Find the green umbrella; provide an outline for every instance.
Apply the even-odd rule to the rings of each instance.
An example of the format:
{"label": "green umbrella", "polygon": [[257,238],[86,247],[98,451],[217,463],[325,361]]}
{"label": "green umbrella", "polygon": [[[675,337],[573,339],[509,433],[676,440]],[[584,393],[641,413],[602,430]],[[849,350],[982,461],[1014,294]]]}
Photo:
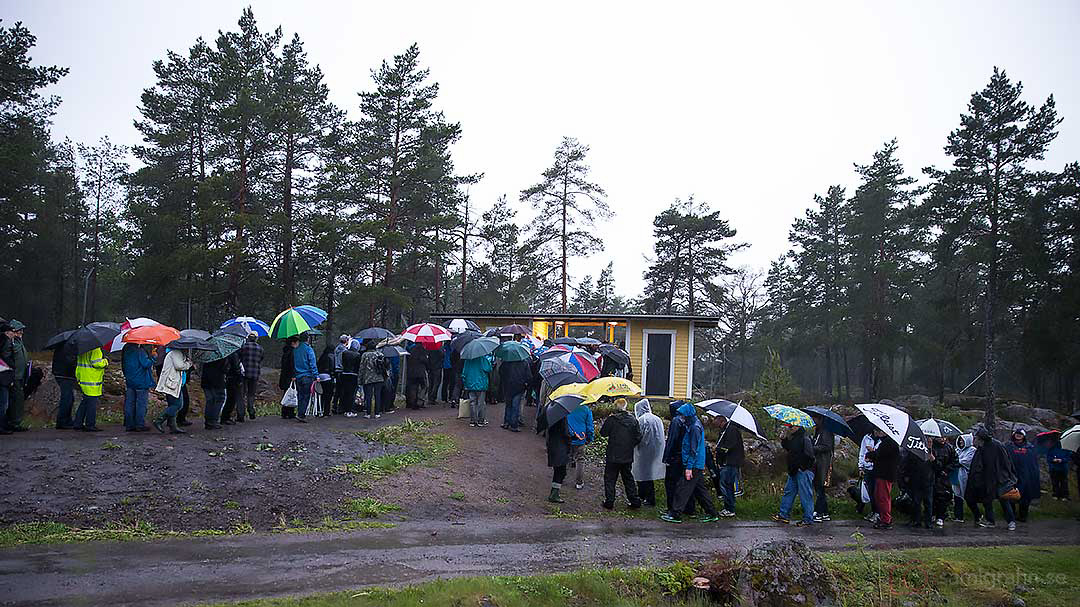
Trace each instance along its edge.
{"label": "green umbrella", "polygon": [[520,343],[509,341],[500,345],[494,352],[495,356],[505,361],[510,362],[522,361],[530,359],[530,353],[528,349]]}
{"label": "green umbrella", "polygon": [[271,324],[270,337],[277,339],[283,339],[309,331],[326,320],[327,314],[321,309],[305,305],[290,308],[279,314]]}
{"label": "green umbrella", "polygon": [[231,333],[220,332],[214,334],[207,340],[215,349],[211,351],[206,351],[198,350],[193,353],[192,358],[195,362],[207,363],[216,361],[227,357],[240,349],[247,339]]}

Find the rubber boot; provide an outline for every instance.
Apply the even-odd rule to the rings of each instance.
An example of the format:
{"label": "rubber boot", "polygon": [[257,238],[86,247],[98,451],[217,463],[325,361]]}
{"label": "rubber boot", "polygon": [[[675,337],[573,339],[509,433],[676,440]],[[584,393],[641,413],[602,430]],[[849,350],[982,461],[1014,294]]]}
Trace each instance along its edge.
{"label": "rubber boot", "polygon": [[560,489],[552,487],[551,491],[547,501],[553,503],[564,503],[565,501],[560,496]]}
{"label": "rubber boot", "polygon": [[[165,431],[163,424],[165,422],[166,418],[165,414],[162,414],[155,418],[152,422],[153,427],[163,434]],[[171,423],[175,423],[175,418],[169,418],[171,421]]]}
{"label": "rubber boot", "polygon": [[177,425],[177,421],[175,416],[171,416],[167,418],[169,430],[171,434],[185,434],[186,432]]}

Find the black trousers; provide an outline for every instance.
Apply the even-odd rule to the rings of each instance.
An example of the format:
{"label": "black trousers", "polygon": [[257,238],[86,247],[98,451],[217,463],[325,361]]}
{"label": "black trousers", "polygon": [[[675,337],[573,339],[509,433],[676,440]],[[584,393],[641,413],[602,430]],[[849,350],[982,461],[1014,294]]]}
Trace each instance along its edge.
{"label": "black trousers", "polygon": [[[226,400],[221,413],[220,420],[232,420],[238,407],[242,411],[243,407],[242,388],[242,379],[230,379],[226,385]],[[241,412],[241,420],[243,418]]]}
{"label": "black trousers", "polygon": [[424,403],[422,402],[424,391],[424,379],[420,378],[408,378],[405,389],[406,407],[409,409],[418,409]]}
{"label": "black trousers", "polygon": [[454,394],[454,372],[452,368],[448,369],[442,369],[442,379],[440,391],[441,400],[448,403],[452,401]]}
{"label": "black trousers", "polygon": [[604,471],[604,481],[605,503],[612,506],[615,502],[617,480],[621,477],[624,491],[628,502],[632,505],[637,506],[641,503],[637,493],[637,485],[633,477],[631,467],[632,463],[606,463]]}
{"label": "black trousers", "polygon": [[358,376],[355,374],[346,374],[344,373],[339,376],[335,398],[337,411],[342,414],[356,412],[356,397],[358,386]]}
{"label": "black trousers", "polygon": [[321,396],[321,402],[323,410],[323,416],[328,417],[332,415],[333,411],[333,404],[335,400],[336,393],[335,390],[337,382],[332,379],[329,381],[320,382],[323,390]]}
{"label": "black trousers", "polygon": [[567,466],[565,465],[553,467],[553,471],[552,482],[553,488],[557,488],[557,486],[561,486],[562,483],[565,479],[567,472]]}
{"label": "black trousers", "polygon": [[1069,497],[1068,478],[1068,471],[1049,471],[1053,497],[1068,499]]}
{"label": "black trousers", "polygon": [[439,395],[439,390],[443,375],[441,367],[440,369],[428,370],[428,377],[427,404],[434,407]]}
{"label": "black trousers", "polygon": [[183,403],[177,415],[177,423],[182,425],[186,422],[186,418],[190,410],[190,398],[188,394],[187,386],[185,383],[181,388],[180,395]]}
{"label": "black trousers", "polygon": [[717,512],[706,488],[704,470],[693,470],[692,478],[688,481],[685,477],[685,470],[680,474],[673,505],[674,509],[670,513],[678,517],[690,502],[696,502],[708,516],[717,516]]}
{"label": "black trousers", "polygon": [[949,507],[952,501],[953,495],[950,487],[941,487],[935,486],[933,500],[933,510],[934,518],[943,520],[947,519]]}
{"label": "black trousers", "polygon": [[[666,504],[668,512],[675,512],[674,507],[677,490],[680,480],[684,474],[684,469],[680,466],[667,465],[664,482],[666,495]],[[693,500],[690,500],[683,509],[682,514],[691,515],[695,514],[695,504]]]}
{"label": "black trousers", "polygon": [[655,481],[649,481],[637,481],[637,487],[638,495],[642,502],[643,503],[649,506],[656,506],[655,487]]}

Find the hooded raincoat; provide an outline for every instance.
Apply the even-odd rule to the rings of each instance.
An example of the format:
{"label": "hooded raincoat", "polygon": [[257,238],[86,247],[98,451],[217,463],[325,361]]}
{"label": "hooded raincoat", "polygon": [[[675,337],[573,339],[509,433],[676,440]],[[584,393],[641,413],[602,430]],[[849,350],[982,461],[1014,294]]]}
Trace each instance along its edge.
{"label": "hooded raincoat", "polygon": [[635,413],[641,428],[642,436],[641,440],[635,449],[632,471],[633,477],[638,481],[651,481],[664,479],[666,470],[663,460],[663,456],[665,448],[665,434],[662,420],[651,411],[651,406],[648,400],[643,398],[635,406]]}

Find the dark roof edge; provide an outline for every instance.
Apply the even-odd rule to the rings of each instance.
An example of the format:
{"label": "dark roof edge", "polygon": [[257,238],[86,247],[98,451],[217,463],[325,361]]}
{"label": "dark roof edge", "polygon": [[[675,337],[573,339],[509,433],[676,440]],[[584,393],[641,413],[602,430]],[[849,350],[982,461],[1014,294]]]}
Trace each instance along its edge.
{"label": "dark roof edge", "polygon": [[689,321],[714,326],[718,325],[718,317],[695,315],[609,314],[559,313],[497,313],[485,312],[463,313],[447,313],[433,313],[429,316],[435,320],[450,320],[456,318],[476,319],[489,318],[529,319],[546,320],[595,320],[600,321],[623,320],[666,320]]}

